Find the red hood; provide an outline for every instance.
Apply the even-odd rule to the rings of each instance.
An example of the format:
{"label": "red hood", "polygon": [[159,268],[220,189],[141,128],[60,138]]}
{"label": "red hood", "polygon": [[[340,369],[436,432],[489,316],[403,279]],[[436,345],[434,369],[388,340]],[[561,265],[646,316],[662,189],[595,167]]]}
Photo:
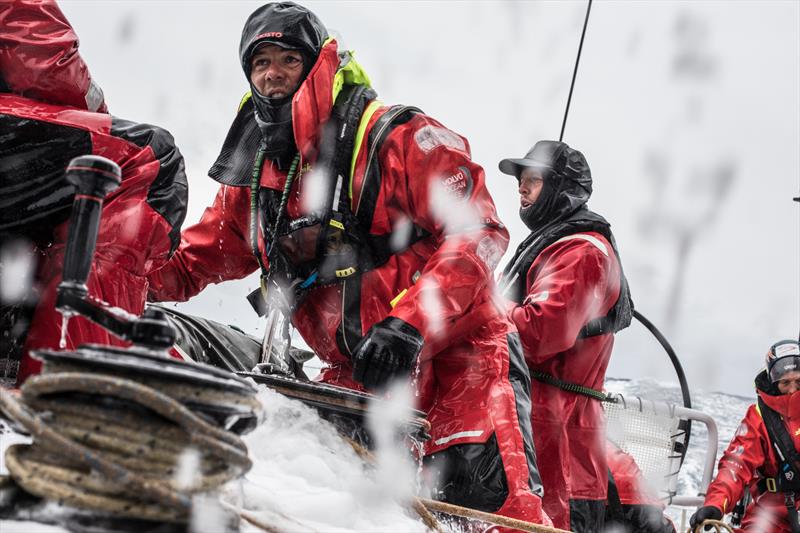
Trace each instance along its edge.
{"label": "red hood", "polygon": [[313,160],[316,156],[321,126],[329,119],[333,106],[333,82],[339,63],[337,44],[335,40],[331,40],[323,46],[316,62],[306,78],[296,92],[292,100],[292,117],[295,142],[304,160]]}
{"label": "red hood", "polygon": [[769,382],[766,371],[762,371],[756,378],[755,382],[757,393],[764,403],[777,412],[784,418],[793,419],[800,417],[800,391],[795,392],[787,395],[779,393],[773,385]]}
{"label": "red hood", "polygon": [[55,2],[49,1],[17,0],[13,2],[0,2],[0,83],[0,88],[4,83],[7,87],[3,90],[44,102],[69,106],[91,111],[107,112],[102,92],[92,81],[88,68],[78,51],[79,41],[75,32]]}

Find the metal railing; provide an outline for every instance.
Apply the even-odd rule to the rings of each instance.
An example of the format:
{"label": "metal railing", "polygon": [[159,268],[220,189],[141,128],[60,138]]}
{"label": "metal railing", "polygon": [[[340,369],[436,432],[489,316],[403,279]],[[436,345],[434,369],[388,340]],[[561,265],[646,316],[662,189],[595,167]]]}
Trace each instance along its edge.
{"label": "metal railing", "polygon": [[[644,399],[639,397],[627,398],[620,394],[613,394],[614,402],[605,403],[609,439],[635,459],[644,476],[658,492],[667,505],[684,506],[698,506],[703,504],[705,492],[713,476],[718,444],[718,432],[716,424],[712,417],[700,411],[668,403]],[[681,422],[690,420],[702,423],[707,427],[708,435],[703,463],[703,472],[697,495],[677,494],[678,475],[686,450],[680,450],[684,433]],[[696,438],[692,443],[697,446]]]}

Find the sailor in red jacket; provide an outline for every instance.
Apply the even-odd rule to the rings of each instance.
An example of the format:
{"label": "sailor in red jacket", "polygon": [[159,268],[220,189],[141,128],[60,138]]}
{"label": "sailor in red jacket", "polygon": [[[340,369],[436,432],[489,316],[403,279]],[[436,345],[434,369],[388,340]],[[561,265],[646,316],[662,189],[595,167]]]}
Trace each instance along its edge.
{"label": "sailor in red jacket", "polygon": [[648,485],[634,458],[609,440],[607,444],[606,453],[609,475],[608,501],[605,518],[605,527],[611,531],[634,531],[640,533],[676,533],[675,525],[663,513],[665,505]]}
{"label": "sailor in red jacket", "polygon": [[239,58],[252,90],[236,118],[210,175],[223,185],[198,224],[183,231],[181,248],[167,265],[149,278],[151,300],[186,300],[211,283],[241,278],[259,269],[268,293],[280,292],[293,325],[325,364],[319,380],[357,390],[380,390],[393,379],[414,377],[419,403],[432,425],[431,439],[426,443],[425,462],[439,469],[439,499],[539,523],[550,522],[541,509],[541,488],[530,436],[528,378],[515,330],[493,299],[492,273],[509,240],[486,188],[483,169],[471,160],[467,141],[417,109],[385,106],[376,101],[367,76],[349,53],[341,51],[315,15],[296,3],[269,3],[252,13],[243,31]]}
{"label": "sailor in red jacket", "polygon": [[93,81],[87,66],[78,52],[79,39],[54,0],[15,0],[0,3],[0,81],[0,92],[10,92],[39,101],[97,112],[107,112],[102,91]]}
{"label": "sailor in red jacket", "polygon": [[544,506],[557,527],[580,532],[602,530],[606,504],[607,470],[605,458],[605,420],[602,405],[597,399],[575,390],[602,389],[613,344],[613,333],[631,323],[632,306],[609,223],[586,207],[592,188],[591,173],[583,154],[561,142],[540,140],[522,159],[505,159],[500,164],[500,171],[518,178],[520,201],[520,216],[532,232],[520,245],[502,275],[503,294],[512,301],[508,313],[519,331],[528,365],[535,382],[532,391],[532,418],[535,447],[539,458],[545,491]]}
{"label": "sailor in red jacket", "polygon": [[[708,519],[721,520],[724,514],[730,513],[747,490],[754,498],[745,511],[739,531],[765,533],[793,532],[800,531],[798,516],[800,489],[800,464],[797,450],[800,443],[800,351],[800,344],[793,340],[784,340],[773,345],[766,354],[766,368],[756,376],[755,385],[758,398],[757,403],[749,407],[730,444],[719,461],[717,474],[708,488],[703,506],[691,517],[690,524],[695,529]],[[778,460],[781,456],[788,457],[790,461]]]}
{"label": "sailor in red jacket", "polygon": [[[157,127],[130,122],[99,111],[105,110],[102,94],[91,81],[88,70],[77,51],[78,38],[54,2],[21,1],[0,5],[0,86],[0,192],[0,244],[23,241],[33,248],[37,263],[33,283],[38,296],[32,318],[25,316],[26,302],[2,302],[0,317],[5,338],[10,333],[14,340],[4,344],[0,358],[13,362],[5,365],[9,378],[21,351],[17,383],[38,372],[41,364],[29,357],[29,350],[60,347],[62,319],[55,307],[56,288],[60,280],[73,187],[65,181],[64,171],[71,158],[92,153],[114,160],[122,169],[122,184],[104,203],[94,262],[87,284],[91,296],[123,310],[140,315],[146,299],[146,274],[164,265],[179,242],[179,231],[186,211],[187,184],[182,157],[169,133]],[[81,316],[70,319],[63,346],[69,350],[87,342],[119,345],[123,342]]]}

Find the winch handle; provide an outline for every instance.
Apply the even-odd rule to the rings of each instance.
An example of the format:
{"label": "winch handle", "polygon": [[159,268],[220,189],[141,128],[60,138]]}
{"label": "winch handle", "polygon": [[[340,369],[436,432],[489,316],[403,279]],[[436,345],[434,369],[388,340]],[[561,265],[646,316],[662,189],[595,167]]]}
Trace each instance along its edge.
{"label": "winch handle", "polygon": [[84,155],[72,159],[67,167],[65,176],[68,182],[75,187],[75,193],[68,231],[63,270],[62,280],[58,291],[70,292],[77,296],[84,297],[88,293],[86,284],[95,250],[103,202],[106,196],[121,184],[121,169],[115,162],[101,156],[93,155]]}

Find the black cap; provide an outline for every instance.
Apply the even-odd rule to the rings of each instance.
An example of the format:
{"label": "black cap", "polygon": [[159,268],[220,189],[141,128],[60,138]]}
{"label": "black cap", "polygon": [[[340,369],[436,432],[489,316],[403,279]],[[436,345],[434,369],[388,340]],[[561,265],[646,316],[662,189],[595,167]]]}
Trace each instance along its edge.
{"label": "black cap", "polygon": [[511,158],[503,159],[499,164],[499,170],[506,174],[518,177],[524,168],[534,168],[544,170],[553,170],[559,173],[564,166],[563,163],[559,165],[561,159],[566,150],[572,150],[564,143],[556,141],[543,140],[536,143],[526,154],[523,158]]}

